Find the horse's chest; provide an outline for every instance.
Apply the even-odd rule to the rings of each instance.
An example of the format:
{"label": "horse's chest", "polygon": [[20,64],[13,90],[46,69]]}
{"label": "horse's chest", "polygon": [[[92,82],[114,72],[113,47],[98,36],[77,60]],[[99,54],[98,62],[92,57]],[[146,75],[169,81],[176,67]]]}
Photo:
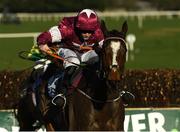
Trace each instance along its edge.
{"label": "horse's chest", "polygon": [[120,122],[121,117],[120,114],[120,110],[118,108],[110,107],[109,105],[105,105],[103,109],[102,110],[98,110],[92,109],[93,110],[89,113],[89,117],[87,120],[88,121],[89,118],[89,125],[89,126],[91,129],[92,130],[118,130]]}

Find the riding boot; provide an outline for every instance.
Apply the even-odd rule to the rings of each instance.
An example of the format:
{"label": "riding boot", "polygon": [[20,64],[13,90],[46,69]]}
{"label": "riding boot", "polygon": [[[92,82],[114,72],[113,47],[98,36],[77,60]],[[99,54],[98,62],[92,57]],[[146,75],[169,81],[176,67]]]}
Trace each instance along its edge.
{"label": "riding boot", "polygon": [[62,80],[58,85],[57,87],[59,88],[57,92],[58,93],[52,100],[52,104],[54,104],[56,106],[61,106],[59,107],[64,108],[66,104],[66,97],[68,90],[71,86],[72,77],[75,72],[77,68],[76,66],[70,66],[66,68],[64,72],[64,76]]}
{"label": "riding boot", "polygon": [[129,105],[131,103],[135,100],[135,96],[130,92],[126,91],[121,91],[120,95],[121,95],[122,100],[125,106]]}

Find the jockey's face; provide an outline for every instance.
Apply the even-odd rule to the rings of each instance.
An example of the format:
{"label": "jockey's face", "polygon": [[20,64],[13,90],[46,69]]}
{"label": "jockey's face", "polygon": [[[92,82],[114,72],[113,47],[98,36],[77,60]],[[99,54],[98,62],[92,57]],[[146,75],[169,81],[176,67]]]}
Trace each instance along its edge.
{"label": "jockey's face", "polygon": [[89,39],[93,33],[93,31],[89,31],[83,30],[85,31],[81,31],[81,34],[83,38],[85,41],[89,40]]}

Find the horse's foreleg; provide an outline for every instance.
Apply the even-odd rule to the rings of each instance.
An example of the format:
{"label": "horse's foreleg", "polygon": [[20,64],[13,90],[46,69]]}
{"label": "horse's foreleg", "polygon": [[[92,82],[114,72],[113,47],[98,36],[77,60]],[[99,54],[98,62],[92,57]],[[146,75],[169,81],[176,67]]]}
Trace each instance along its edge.
{"label": "horse's foreleg", "polygon": [[46,125],[45,123],[46,131],[55,131],[55,130],[52,124],[51,123],[47,123]]}

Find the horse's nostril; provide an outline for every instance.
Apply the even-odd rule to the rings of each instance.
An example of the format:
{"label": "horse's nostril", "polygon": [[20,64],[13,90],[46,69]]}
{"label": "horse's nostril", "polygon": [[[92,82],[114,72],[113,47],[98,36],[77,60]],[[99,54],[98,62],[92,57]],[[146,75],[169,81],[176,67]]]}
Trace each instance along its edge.
{"label": "horse's nostril", "polygon": [[116,68],[118,66],[116,65],[112,65],[112,68]]}
{"label": "horse's nostril", "polygon": [[116,65],[110,65],[110,69],[113,69],[119,67]]}

